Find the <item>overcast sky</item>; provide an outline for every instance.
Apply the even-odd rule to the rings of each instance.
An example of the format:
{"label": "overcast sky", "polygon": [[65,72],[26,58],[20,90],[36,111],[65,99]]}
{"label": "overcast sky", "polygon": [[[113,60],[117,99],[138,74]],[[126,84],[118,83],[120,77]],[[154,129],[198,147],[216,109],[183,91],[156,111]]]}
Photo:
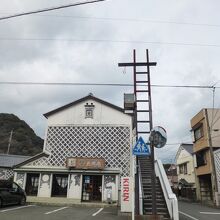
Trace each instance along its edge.
{"label": "overcast sky", "polygon": [[[149,48],[150,60],[157,62],[157,66],[151,69],[152,84],[169,85],[212,85],[220,80],[219,70],[220,66],[220,16],[219,12],[220,4],[219,0],[184,0],[180,1],[168,0],[109,0],[104,2],[80,6],[44,13],[14,18],[0,21],[0,52],[1,56],[0,63],[0,82],[10,81],[19,82],[77,82],[100,83],[132,83],[132,69],[118,67],[118,62],[131,62],[133,49],[137,49],[137,61],[145,61],[145,50]],[[134,91],[132,87],[62,86],[5,85],[0,83],[0,113],[12,113],[24,120],[33,128],[36,134],[44,138],[46,120],[42,114],[87,95],[91,92],[98,97],[119,106],[123,107],[123,93]],[[167,129],[168,145],[158,152],[158,156],[169,161],[173,160],[180,142],[191,142],[190,125],[190,119],[203,108],[212,107],[212,89],[164,88],[152,87],[153,117],[154,125],[160,125]],[[0,16],[77,2],[68,0],[1,0]],[[220,108],[219,95],[220,90],[216,89],[215,96],[215,107]]]}

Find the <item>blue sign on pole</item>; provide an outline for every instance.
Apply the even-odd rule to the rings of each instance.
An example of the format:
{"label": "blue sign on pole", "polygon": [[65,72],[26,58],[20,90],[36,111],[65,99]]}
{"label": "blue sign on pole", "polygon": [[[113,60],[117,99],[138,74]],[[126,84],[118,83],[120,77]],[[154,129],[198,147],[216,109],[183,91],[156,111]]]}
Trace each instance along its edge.
{"label": "blue sign on pole", "polygon": [[139,138],[134,147],[132,151],[133,155],[150,155],[150,151],[148,145],[144,141],[142,137],[139,137]]}

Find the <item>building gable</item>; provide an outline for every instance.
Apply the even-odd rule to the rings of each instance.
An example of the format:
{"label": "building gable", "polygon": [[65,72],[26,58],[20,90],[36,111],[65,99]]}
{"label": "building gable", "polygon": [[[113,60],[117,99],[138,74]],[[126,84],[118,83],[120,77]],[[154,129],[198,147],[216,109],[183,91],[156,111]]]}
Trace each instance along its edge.
{"label": "building gable", "polygon": [[106,102],[100,102],[100,100],[95,98],[91,96],[87,96],[89,97],[83,99],[82,98],[80,102],[75,102],[75,103],[64,108],[60,108],[60,110],[55,111],[51,114],[47,114],[48,121],[48,125],[92,125],[97,125],[106,124],[110,125],[112,124],[117,125],[115,124],[125,125],[132,124],[132,118],[130,115],[126,114],[118,107],[112,106],[110,103],[106,104]]}
{"label": "building gable", "polygon": [[32,166],[41,161],[45,161],[49,155],[50,154],[44,153],[46,152],[42,152],[32,157],[28,157],[30,158],[20,163],[15,165],[14,167],[13,165],[13,169],[20,168],[28,166]]}
{"label": "building gable", "polygon": [[189,157],[193,158],[193,156],[186,150],[181,146],[180,146],[176,155],[176,163],[178,164],[179,161],[186,160],[186,158],[191,158]]}

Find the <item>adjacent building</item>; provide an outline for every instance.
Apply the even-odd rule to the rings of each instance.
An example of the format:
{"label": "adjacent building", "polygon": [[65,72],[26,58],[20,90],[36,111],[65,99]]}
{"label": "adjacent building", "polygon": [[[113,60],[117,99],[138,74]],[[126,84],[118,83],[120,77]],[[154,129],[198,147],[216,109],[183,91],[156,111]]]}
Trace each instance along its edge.
{"label": "adjacent building", "polygon": [[19,164],[14,167],[15,175],[14,179],[26,192],[28,196],[32,196],[36,198],[45,198],[60,197],[79,202],[105,201],[110,200],[114,202],[118,202],[120,195],[120,177],[125,177],[130,176],[131,169],[130,165],[132,140],[132,116],[124,113],[124,109],[98,98],[91,94],[87,96],[61,107],[44,114],[47,121],[46,132],[43,152]]}
{"label": "adjacent building", "polygon": [[177,174],[178,176],[178,185],[184,187],[190,187],[195,188],[195,174],[194,169],[193,150],[193,144],[186,144],[182,143],[179,148],[176,155]]}
{"label": "adjacent building", "polygon": [[170,166],[166,171],[167,176],[171,187],[173,190],[177,188],[178,188],[178,179],[177,172],[177,168],[176,164],[171,164]]}
{"label": "adjacent building", "polygon": [[217,204],[218,193],[217,182],[216,167],[214,161],[214,152],[220,148],[220,109],[203,109],[191,119],[191,123],[193,138],[193,150],[195,162],[196,185],[197,189],[197,196],[198,200],[205,202]]}
{"label": "adjacent building", "polygon": [[193,155],[193,144],[186,144],[182,143],[179,147],[179,148],[176,155],[177,175],[178,177],[178,192],[177,192],[179,196],[188,198],[194,200],[196,196],[194,195],[196,194],[195,190],[196,186],[195,181],[194,160]]}
{"label": "adjacent building", "polygon": [[22,162],[28,159],[30,157],[28,156],[17,155],[5,154],[0,154],[0,180],[6,180],[12,178],[14,174],[13,170],[13,166]]}

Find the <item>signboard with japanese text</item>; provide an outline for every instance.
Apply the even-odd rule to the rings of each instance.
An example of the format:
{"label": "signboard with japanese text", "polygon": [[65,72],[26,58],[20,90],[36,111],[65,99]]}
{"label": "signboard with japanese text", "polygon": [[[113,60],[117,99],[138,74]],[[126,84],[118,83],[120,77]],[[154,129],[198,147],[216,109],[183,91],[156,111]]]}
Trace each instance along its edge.
{"label": "signboard with japanese text", "polygon": [[79,169],[90,169],[99,170],[103,170],[105,166],[105,160],[101,158],[81,158],[71,157],[66,159],[66,167],[70,168]]}

